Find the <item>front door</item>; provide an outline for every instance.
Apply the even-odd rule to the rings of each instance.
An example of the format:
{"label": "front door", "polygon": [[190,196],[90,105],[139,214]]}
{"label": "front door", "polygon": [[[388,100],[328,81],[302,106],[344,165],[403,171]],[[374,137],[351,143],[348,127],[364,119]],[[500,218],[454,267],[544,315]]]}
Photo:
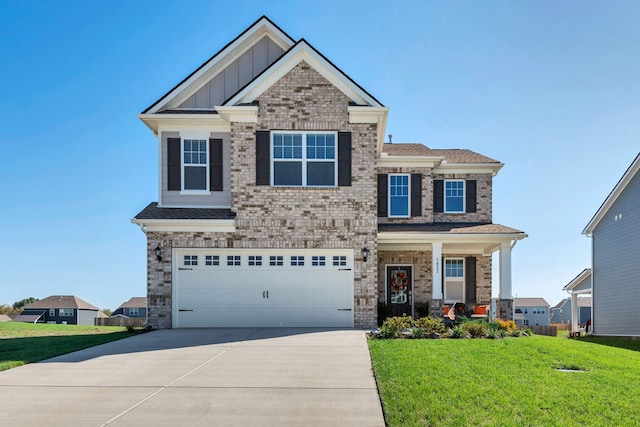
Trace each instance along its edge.
{"label": "front door", "polygon": [[409,266],[391,266],[387,268],[387,302],[390,308],[391,316],[401,316],[405,314],[409,316],[412,315],[411,302],[412,268]]}

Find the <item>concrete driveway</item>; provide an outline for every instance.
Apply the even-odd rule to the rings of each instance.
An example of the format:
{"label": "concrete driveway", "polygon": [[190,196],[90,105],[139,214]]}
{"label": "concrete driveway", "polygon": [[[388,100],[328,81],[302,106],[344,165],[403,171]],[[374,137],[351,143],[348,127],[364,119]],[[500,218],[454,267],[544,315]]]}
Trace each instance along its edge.
{"label": "concrete driveway", "polygon": [[184,329],[155,331],[48,360],[0,372],[0,417],[3,425],[40,426],[127,426],[131,425],[214,426],[340,426],[344,425],[385,426],[372,370],[364,332],[359,330],[238,328],[234,329]]}

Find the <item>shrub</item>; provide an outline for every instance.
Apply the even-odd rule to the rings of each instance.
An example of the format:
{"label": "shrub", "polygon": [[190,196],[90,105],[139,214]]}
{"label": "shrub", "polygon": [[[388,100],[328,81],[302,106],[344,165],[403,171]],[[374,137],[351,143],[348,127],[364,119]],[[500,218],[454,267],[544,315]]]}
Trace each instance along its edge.
{"label": "shrub", "polygon": [[466,338],[468,335],[464,328],[460,325],[455,325],[454,327],[450,329],[449,333],[449,337],[452,338]]}
{"label": "shrub", "polygon": [[462,329],[466,331],[470,336],[472,338],[481,338],[487,336],[488,327],[486,322],[481,322],[470,321],[464,323],[461,325]]}
{"label": "shrub", "polygon": [[385,320],[380,328],[380,332],[378,336],[381,338],[397,338],[401,337],[404,330],[413,328],[413,320],[411,316],[405,316],[400,317],[398,316],[394,317],[390,317]]}
{"label": "shrub", "polygon": [[434,334],[442,334],[447,331],[443,319],[437,318],[428,317],[424,317],[415,321],[416,327],[423,330],[425,336],[430,336]]}
{"label": "shrub", "polygon": [[416,319],[424,318],[425,317],[429,316],[429,303],[427,302],[421,302],[419,303],[415,303],[414,307],[416,312]]}

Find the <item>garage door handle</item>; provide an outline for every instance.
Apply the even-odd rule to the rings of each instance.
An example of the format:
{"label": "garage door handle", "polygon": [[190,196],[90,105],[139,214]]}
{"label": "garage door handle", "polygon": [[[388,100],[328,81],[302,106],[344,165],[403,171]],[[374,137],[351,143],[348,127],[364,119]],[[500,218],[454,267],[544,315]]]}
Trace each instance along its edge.
{"label": "garage door handle", "polygon": [[265,296],[266,291],[263,291],[263,298],[264,300]]}
{"label": "garage door handle", "polygon": [[266,293],[266,297],[268,300],[269,296],[269,292],[267,289]]}
{"label": "garage door handle", "polygon": [[344,308],[340,309],[340,308],[336,310],[338,311],[352,311],[352,309],[350,308]]}
{"label": "garage door handle", "polygon": [[179,309],[179,312],[192,312],[195,310],[191,309]]}
{"label": "garage door handle", "polygon": [[351,268],[341,268],[339,269],[337,270],[339,271],[351,271]]}
{"label": "garage door handle", "polygon": [[191,268],[187,268],[179,267],[178,270],[194,270]]}

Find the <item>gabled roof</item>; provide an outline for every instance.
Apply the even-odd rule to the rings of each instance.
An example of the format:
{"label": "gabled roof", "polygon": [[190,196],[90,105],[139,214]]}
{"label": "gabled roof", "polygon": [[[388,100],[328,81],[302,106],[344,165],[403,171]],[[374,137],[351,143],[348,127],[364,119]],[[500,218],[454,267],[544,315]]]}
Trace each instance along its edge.
{"label": "gabled roof", "polygon": [[0,322],[12,321],[12,318],[5,314],[0,314]]}
{"label": "gabled roof", "polygon": [[54,295],[29,304],[23,308],[26,310],[29,309],[49,309],[54,308],[58,309],[61,308],[66,309],[70,308],[77,309],[99,310],[99,308],[73,295]]}
{"label": "gabled roof", "polygon": [[588,236],[590,236],[600,222],[622,193],[633,178],[637,175],[640,170],[640,152],[635,158],[631,165],[627,169],[612,191],[607,197],[596,213],[584,229],[582,233]]}
{"label": "gabled roof", "polygon": [[255,101],[260,95],[302,61],[306,62],[346,95],[351,101],[358,105],[364,105],[376,107],[384,107],[380,102],[337,67],[303,38],[302,38],[281,57],[268,67],[222,105],[228,106],[251,103]]}
{"label": "gabled roof", "polygon": [[147,298],[145,297],[132,297],[126,302],[125,302],[118,307],[118,309],[123,308],[146,308],[147,306]]}
{"label": "gabled roof", "polygon": [[586,268],[581,272],[566,285],[563,290],[570,292],[568,293],[576,292],[580,291],[584,293],[590,292],[591,288],[591,268]]}
{"label": "gabled roof", "polygon": [[514,298],[514,307],[550,307],[549,303],[543,298]]}
{"label": "gabled roof", "polygon": [[156,113],[174,97],[185,90],[192,85],[197,84],[198,79],[205,78],[208,80],[213,77],[215,73],[211,74],[215,68],[226,56],[243,49],[243,45],[253,37],[260,37],[265,33],[273,40],[282,47],[287,48],[295,44],[294,40],[267,17],[263,15],[238,36],[226,45],[184,79],[151,105],[144,110],[141,114],[147,114]]}

